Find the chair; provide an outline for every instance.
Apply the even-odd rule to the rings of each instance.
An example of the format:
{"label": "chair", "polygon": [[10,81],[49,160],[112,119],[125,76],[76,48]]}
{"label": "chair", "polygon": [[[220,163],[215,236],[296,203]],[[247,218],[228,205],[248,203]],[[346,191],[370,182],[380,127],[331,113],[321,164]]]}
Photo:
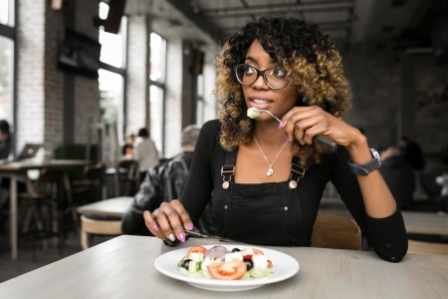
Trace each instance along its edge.
{"label": "chair", "polygon": [[448,244],[419,241],[413,240],[408,240],[408,253],[430,254],[448,255]]}
{"label": "chair", "polygon": [[89,234],[98,235],[106,235],[111,236],[118,235],[122,234],[121,225],[121,219],[114,220],[102,219],[95,219],[89,218],[85,215],[81,215],[81,246],[83,250],[89,248],[89,244],[88,240],[89,238]]}
{"label": "chair", "polygon": [[361,230],[355,221],[351,219],[339,216],[319,213],[317,216],[313,229],[311,240],[311,247],[327,248],[360,250],[362,245],[361,234]]}
{"label": "chair", "polygon": [[[90,201],[98,201],[101,197],[101,188],[104,177],[105,172],[105,168],[103,164],[99,164],[92,166],[88,166],[84,168],[83,177],[81,180],[74,180],[72,183],[72,192],[73,196],[77,197],[82,196],[84,200],[85,198],[89,197]],[[81,203],[85,205],[85,202]]]}
{"label": "chair", "polygon": [[64,214],[70,214],[74,222],[76,231],[79,236],[80,233],[80,221],[76,209],[78,205],[86,203],[87,198],[89,202],[96,201],[100,198],[99,193],[101,192],[101,188],[103,177],[105,170],[104,166],[98,163],[97,165],[85,167],[83,174],[83,179],[79,180],[71,181],[67,173],[63,173],[63,180],[67,201],[67,207]]}
{"label": "chair", "polygon": [[[115,188],[116,188],[115,192],[117,197],[122,196],[133,196],[138,190],[140,183],[140,178],[139,165],[138,161],[134,160],[123,160],[118,163],[116,170],[116,184]],[[121,191],[121,185],[124,185],[124,192]]]}
{"label": "chair", "polygon": [[[18,198],[28,202],[28,206],[26,212],[22,229],[22,234],[24,238],[36,240],[37,239],[41,239],[45,250],[47,246],[45,239],[47,238],[56,236],[59,230],[58,223],[57,196],[58,194],[55,188],[59,182],[60,172],[56,170],[48,169],[42,169],[36,182],[31,181],[28,176],[25,177],[26,181],[26,192],[18,194]],[[48,207],[49,212],[48,223],[45,223],[45,219],[43,211],[43,207]],[[30,230],[30,226],[33,219],[37,230],[34,231]]]}

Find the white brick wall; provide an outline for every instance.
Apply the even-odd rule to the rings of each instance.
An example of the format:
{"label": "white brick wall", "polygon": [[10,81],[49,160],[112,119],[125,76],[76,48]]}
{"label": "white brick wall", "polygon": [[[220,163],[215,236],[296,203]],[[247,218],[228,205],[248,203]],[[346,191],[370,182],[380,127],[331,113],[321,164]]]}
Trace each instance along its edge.
{"label": "white brick wall", "polygon": [[147,29],[147,16],[133,16],[128,18],[129,34],[128,39],[129,43],[128,52],[128,62],[127,75],[128,79],[127,94],[127,106],[126,108],[127,126],[126,130],[127,134],[132,133],[136,134],[141,127],[146,127],[147,103],[149,98],[148,83],[148,61],[149,33]]}
{"label": "white brick wall", "polygon": [[[53,149],[62,143],[64,78],[63,73],[57,67],[57,59],[59,44],[64,32],[64,12],[50,10],[49,1],[38,1],[18,0],[20,12],[17,24],[18,32],[18,79],[17,84],[18,110],[17,147],[19,151],[26,142],[44,143],[45,149]],[[75,119],[74,138],[75,143],[86,143],[87,135],[90,126],[89,122],[96,123],[99,119],[99,97],[98,80],[75,76],[74,115]],[[93,16],[97,15],[99,0],[77,0],[75,7],[75,30],[92,38],[98,39],[98,28],[94,27],[92,21]]]}
{"label": "white brick wall", "polygon": [[167,73],[166,82],[167,82],[165,99],[166,103],[166,108],[165,115],[166,119],[165,130],[165,156],[170,157],[178,153],[180,149],[180,142],[182,118],[181,101],[182,101],[183,71],[181,66],[183,65],[183,41],[179,39],[175,40],[167,40]]}

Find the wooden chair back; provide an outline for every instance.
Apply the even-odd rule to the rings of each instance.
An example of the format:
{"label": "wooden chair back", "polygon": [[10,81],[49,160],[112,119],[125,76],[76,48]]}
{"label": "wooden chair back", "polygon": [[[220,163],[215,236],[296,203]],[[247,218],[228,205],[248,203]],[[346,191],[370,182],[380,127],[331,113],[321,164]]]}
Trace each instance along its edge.
{"label": "wooden chair back", "polygon": [[81,246],[83,250],[90,247],[88,240],[88,235],[118,235],[122,234],[121,225],[121,220],[103,220],[91,219],[85,216],[86,215],[81,215]]}
{"label": "wooden chair back", "polygon": [[448,244],[446,243],[440,243],[428,242],[412,240],[408,240],[408,253],[430,254],[447,255],[448,255]]}
{"label": "wooden chair back", "polygon": [[326,248],[360,250],[362,244],[360,228],[354,220],[344,217],[333,215],[318,213],[313,229],[311,240],[311,246],[314,247]]}

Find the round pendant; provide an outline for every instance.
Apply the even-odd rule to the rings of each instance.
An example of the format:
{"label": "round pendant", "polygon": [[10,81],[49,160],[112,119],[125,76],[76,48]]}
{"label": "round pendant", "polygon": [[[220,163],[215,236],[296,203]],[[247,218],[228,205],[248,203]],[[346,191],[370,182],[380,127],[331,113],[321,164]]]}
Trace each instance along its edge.
{"label": "round pendant", "polygon": [[293,180],[292,179],[289,183],[289,189],[295,189],[297,186],[297,182]]}
{"label": "round pendant", "polygon": [[274,172],[272,168],[269,168],[269,169],[266,174],[269,178],[273,173]]}
{"label": "round pendant", "polygon": [[228,181],[224,181],[222,184],[222,188],[226,190],[229,188],[229,182]]}

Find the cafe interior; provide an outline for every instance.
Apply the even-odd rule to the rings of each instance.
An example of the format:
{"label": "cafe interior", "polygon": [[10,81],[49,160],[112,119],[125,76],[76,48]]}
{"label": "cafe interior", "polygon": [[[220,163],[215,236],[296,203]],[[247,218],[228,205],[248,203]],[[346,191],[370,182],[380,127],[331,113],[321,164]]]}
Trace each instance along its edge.
{"label": "cafe interior", "polygon": [[[371,146],[381,154],[395,152],[389,148],[399,149],[397,155],[406,159],[406,145],[417,150],[421,164],[414,165],[408,160],[412,178],[405,182],[389,173],[381,172],[396,199],[404,197],[406,202],[401,208],[409,242],[408,255],[415,256],[425,276],[434,279],[428,287],[407,287],[416,281],[399,281],[384,298],[444,298],[448,291],[448,1],[444,0],[131,0],[0,0],[0,107],[1,133],[7,141],[0,139],[0,151],[9,150],[0,160],[0,298],[22,298],[39,292],[38,298],[74,297],[101,298],[107,295],[93,271],[106,275],[114,269],[104,260],[116,257],[110,252],[124,250],[120,245],[126,243],[132,255],[148,246],[156,248],[148,257],[152,264],[157,257],[171,249],[153,237],[133,237],[123,235],[120,219],[133,202],[141,184],[139,162],[128,139],[145,127],[157,151],[157,165],[167,162],[180,153],[182,130],[189,125],[201,126],[208,121],[219,117],[220,106],[214,92],[216,58],[225,42],[246,24],[265,16],[295,17],[314,23],[335,43],[342,56],[344,70],[353,94],[352,107],[345,121],[363,132]],[[325,188],[319,209],[324,223],[333,223],[335,215],[349,222],[335,224],[330,232],[315,224],[311,246],[362,254],[369,251],[360,232],[334,186],[329,182]],[[320,284],[302,277],[302,259],[320,259],[319,252],[299,253],[284,249],[300,262],[300,271],[294,277],[294,286],[281,291],[281,296],[300,294],[325,298],[377,297],[375,282],[356,281],[365,286],[367,290],[351,293],[339,280],[334,294],[318,291]],[[151,269],[150,277],[161,281],[153,286],[137,286],[130,294],[111,286],[109,298],[142,297],[138,291],[166,293],[170,287],[187,297],[210,298],[210,291],[222,291],[218,285],[189,287]],[[379,276],[402,275],[416,265],[402,260],[402,269],[365,263]],[[63,271],[66,279],[84,280],[78,294],[72,284],[70,295],[64,294],[56,281]],[[255,291],[248,291],[235,287],[243,295],[272,298],[280,288],[273,284]],[[358,235],[354,247],[340,247],[352,234]],[[126,256],[116,267],[124,272],[133,270],[123,268],[130,257]],[[139,264],[135,274],[143,277],[146,270]],[[88,269],[87,260],[101,269]],[[44,292],[39,285],[52,280]],[[19,289],[25,282],[29,287]]]}

